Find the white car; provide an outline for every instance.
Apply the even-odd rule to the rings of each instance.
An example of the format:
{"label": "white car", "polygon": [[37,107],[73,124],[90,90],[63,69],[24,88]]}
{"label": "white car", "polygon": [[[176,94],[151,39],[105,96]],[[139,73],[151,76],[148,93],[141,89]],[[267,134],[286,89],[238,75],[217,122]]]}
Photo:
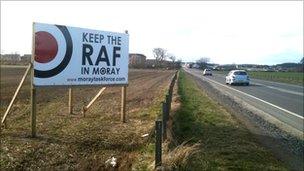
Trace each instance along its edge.
{"label": "white car", "polygon": [[205,75],[209,75],[212,76],[212,73],[211,69],[205,69],[203,72],[204,77]]}
{"label": "white car", "polygon": [[250,80],[248,75],[246,71],[242,70],[234,70],[230,71],[228,75],[226,77],[226,84],[231,84],[229,85],[238,84],[242,84],[249,85]]}

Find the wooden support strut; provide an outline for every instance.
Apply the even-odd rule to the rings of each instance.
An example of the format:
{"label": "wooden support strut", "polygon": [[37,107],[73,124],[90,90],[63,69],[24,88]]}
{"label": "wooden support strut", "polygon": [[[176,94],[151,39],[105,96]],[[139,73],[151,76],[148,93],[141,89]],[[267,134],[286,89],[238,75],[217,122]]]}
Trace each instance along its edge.
{"label": "wooden support strut", "polygon": [[102,93],[106,88],[107,87],[104,87],[101,89],[100,90],[96,95],[89,103],[88,105],[83,107],[83,113],[85,117],[85,113],[96,100]]}
{"label": "wooden support strut", "polygon": [[12,107],[15,100],[24,82],[26,77],[32,66],[32,64],[30,63],[27,68],[17,88],[11,101],[10,102],[10,103],[1,121],[1,125],[2,124],[4,123],[9,112]]}

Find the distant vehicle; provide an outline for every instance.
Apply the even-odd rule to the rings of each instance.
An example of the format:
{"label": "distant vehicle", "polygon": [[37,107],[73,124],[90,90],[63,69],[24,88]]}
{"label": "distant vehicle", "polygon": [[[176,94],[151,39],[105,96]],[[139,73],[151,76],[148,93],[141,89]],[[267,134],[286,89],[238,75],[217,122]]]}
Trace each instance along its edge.
{"label": "distant vehicle", "polygon": [[229,85],[238,84],[244,84],[248,86],[250,81],[250,79],[246,71],[242,70],[233,70],[231,71],[230,71],[226,77],[226,84],[231,84]]}
{"label": "distant vehicle", "polygon": [[205,75],[209,75],[212,76],[212,73],[211,69],[205,69],[203,72],[204,77]]}

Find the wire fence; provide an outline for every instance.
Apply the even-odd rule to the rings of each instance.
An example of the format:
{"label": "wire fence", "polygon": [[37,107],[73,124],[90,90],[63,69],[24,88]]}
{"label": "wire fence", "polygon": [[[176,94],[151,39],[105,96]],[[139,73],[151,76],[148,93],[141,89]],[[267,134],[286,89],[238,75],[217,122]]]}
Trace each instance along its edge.
{"label": "wire fence", "polygon": [[161,119],[156,120],[155,123],[155,168],[156,168],[162,165],[162,142],[167,139],[167,124],[169,119],[169,115],[171,110],[171,105],[173,94],[173,90],[175,83],[177,79],[178,72],[177,70],[171,80],[168,91],[166,94],[165,99],[162,103],[162,112]]}

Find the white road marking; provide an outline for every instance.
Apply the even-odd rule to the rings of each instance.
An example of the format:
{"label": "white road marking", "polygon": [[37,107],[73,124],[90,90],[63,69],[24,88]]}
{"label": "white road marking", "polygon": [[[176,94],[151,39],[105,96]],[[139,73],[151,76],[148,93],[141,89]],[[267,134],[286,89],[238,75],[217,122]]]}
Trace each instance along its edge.
{"label": "white road marking", "polygon": [[296,95],[303,96],[304,96],[304,94],[300,92],[292,91],[281,88],[276,87],[272,86],[270,86],[263,84],[257,83],[254,81],[250,81],[254,83],[254,85],[264,86],[265,87],[277,90],[283,92]]}
{"label": "white road marking", "polygon": [[[260,80],[258,81],[267,82],[272,84],[283,85],[297,88],[303,88],[303,86],[296,85],[290,84],[279,82],[274,82],[266,80]],[[254,80],[256,79],[251,79]]]}
{"label": "white road marking", "polygon": [[192,73],[188,71],[185,68],[185,71],[193,75],[195,75],[199,77],[200,78],[207,80],[211,82],[222,86],[226,88],[230,89],[247,96],[253,98],[269,105],[276,108],[281,110],[292,115],[301,119],[304,119],[304,117],[293,112],[289,111],[285,109],[275,105],[271,103],[256,97],[251,95],[238,90],[230,87],[226,85],[224,85],[218,82],[205,77],[200,77],[202,76],[195,73]]}
{"label": "white road marking", "polygon": [[266,87],[277,90],[283,92],[292,94],[302,96],[304,96],[303,93],[292,91],[284,89],[271,86],[269,86],[261,84],[255,83],[257,85],[265,86]]}

